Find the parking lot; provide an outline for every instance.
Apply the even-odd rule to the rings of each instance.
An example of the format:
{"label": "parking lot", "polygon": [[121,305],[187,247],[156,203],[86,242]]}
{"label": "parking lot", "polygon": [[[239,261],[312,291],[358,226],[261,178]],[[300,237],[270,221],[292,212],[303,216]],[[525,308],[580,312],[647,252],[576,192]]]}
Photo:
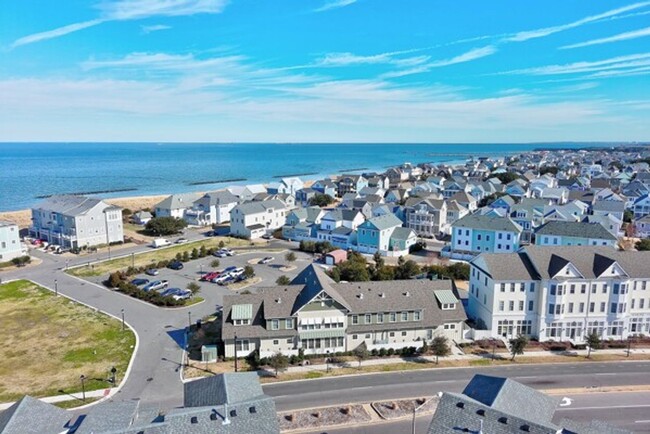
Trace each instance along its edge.
{"label": "parking lot", "polygon": [[[278,277],[285,275],[291,279],[312,262],[312,255],[296,251],[296,260],[290,265],[285,259],[286,251],[261,251],[249,251],[235,252],[234,256],[219,258],[211,256],[189,261],[184,263],[184,268],[180,270],[174,270],[167,268],[160,268],[157,276],[149,276],[144,273],[132,276],[128,279],[145,278],[150,281],[159,280],[165,280],[169,281],[168,288],[178,288],[185,289],[190,282],[197,282],[201,287],[198,296],[204,298],[206,303],[216,306],[222,305],[223,296],[238,291],[228,286],[222,286],[211,282],[199,281],[201,275],[213,271],[220,271],[229,266],[244,267],[250,264],[261,281],[242,288],[239,284],[239,291],[246,289],[254,292],[256,287],[274,286]],[[248,262],[260,259],[271,255],[275,259],[267,264],[252,264]],[[101,286],[108,276],[97,276],[86,279]],[[284,266],[294,266],[294,270],[285,273],[279,269]],[[210,265],[216,258],[221,264],[216,268]]]}

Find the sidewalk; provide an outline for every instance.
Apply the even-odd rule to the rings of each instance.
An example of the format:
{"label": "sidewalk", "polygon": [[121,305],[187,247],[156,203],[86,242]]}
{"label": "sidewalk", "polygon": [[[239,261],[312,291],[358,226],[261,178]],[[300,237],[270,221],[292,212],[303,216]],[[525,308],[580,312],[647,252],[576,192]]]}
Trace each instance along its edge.
{"label": "sidewalk", "polygon": [[[295,373],[315,371],[327,371],[328,365],[330,370],[334,370],[340,368],[353,368],[358,366],[358,362],[354,360],[341,363],[336,363],[300,366],[291,366],[287,368],[286,373]],[[396,357],[371,359],[362,361],[361,366],[370,366],[396,364],[406,362],[416,362],[425,360],[431,362],[435,362],[436,356],[421,356],[419,357]],[[539,351],[527,352],[516,357],[538,357],[561,356],[578,355],[587,356],[588,350],[573,350],[565,353],[561,352]],[[491,360],[491,353],[483,355],[452,355],[445,357],[440,357],[440,361],[469,360]],[[624,356],[628,353],[626,349],[606,349],[602,350],[593,350],[591,354],[596,355],[607,354]],[[650,354],[650,348],[644,348],[642,349],[631,349],[630,354]],[[496,359],[510,359],[512,354],[504,352],[496,352]]]}
{"label": "sidewalk", "polygon": [[[40,398],[41,401],[48,403],[54,403],[74,400],[78,400],[80,405],[84,405],[82,399],[82,393],[76,393],[74,394],[68,394],[52,396],[48,397]],[[110,388],[106,389],[101,389],[90,391],[85,391],[85,398],[102,398],[112,394],[118,389],[116,388]],[[9,403],[0,403],[0,410],[4,410],[8,408],[15,403],[11,402]]]}

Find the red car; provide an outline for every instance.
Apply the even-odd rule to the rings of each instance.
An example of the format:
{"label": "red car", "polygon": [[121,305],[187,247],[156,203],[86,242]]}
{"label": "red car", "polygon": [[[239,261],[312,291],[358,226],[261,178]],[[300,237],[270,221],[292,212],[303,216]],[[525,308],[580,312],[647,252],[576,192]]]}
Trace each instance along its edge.
{"label": "red car", "polygon": [[206,281],[210,281],[215,278],[219,276],[221,274],[218,272],[211,272],[204,274],[201,278],[201,280]]}

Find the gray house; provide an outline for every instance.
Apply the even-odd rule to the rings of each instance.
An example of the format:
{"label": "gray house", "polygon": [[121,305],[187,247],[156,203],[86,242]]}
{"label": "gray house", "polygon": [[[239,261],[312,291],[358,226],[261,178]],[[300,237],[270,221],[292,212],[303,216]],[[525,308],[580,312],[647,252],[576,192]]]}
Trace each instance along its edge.
{"label": "gray house", "polygon": [[196,434],[278,434],[279,428],[275,404],[272,398],[263,392],[255,372],[221,374],[189,382],[184,385],[184,407],[171,409],[165,412],[158,408],[141,408],[138,401],[113,401],[96,405],[79,412],[72,413],[36,399],[26,396],[0,414],[0,431],[4,434],[92,434],[175,434],[179,433]]}
{"label": "gray house", "polygon": [[53,196],[35,206],[32,210],[32,225],[29,230],[31,236],[65,248],[76,248],[89,247],[123,241],[122,209],[106,203],[99,199],[72,195],[63,195],[61,196]]}

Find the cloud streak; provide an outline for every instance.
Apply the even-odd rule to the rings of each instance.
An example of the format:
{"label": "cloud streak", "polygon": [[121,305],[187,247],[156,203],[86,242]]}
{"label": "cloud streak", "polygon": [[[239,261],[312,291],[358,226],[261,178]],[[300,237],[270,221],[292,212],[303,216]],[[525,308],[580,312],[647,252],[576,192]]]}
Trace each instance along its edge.
{"label": "cloud streak", "polygon": [[314,10],[314,12],[323,12],[328,11],[334,9],[342,8],[353,4],[357,2],[357,0],[334,0],[327,2],[320,7]]}
{"label": "cloud streak", "polygon": [[488,46],[476,48],[470,50],[457,56],[451,58],[438,60],[431,62],[412,68],[388,72],[388,73],[382,75],[383,78],[392,78],[428,72],[432,69],[442,67],[468,62],[492,55],[498,51],[496,47],[489,44]]}
{"label": "cloud streak", "polygon": [[144,34],[148,34],[154,32],[166,30],[171,29],[171,26],[165,25],[145,25],[141,26],[142,31]]}
{"label": "cloud streak", "polygon": [[505,75],[560,75],[573,74],[611,70],[624,70],[628,68],[633,68],[644,67],[650,64],[650,52],[635,54],[588,62],[583,61],[560,65],[552,65],[508,71],[500,74]]}
{"label": "cloud streak", "polygon": [[505,41],[510,42],[521,42],[548,36],[556,33],[575,28],[594,22],[609,18],[620,14],[626,12],[650,6],[650,1],[644,1],[614,9],[595,15],[585,17],[581,19],[566,24],[538,29],[519,32],[506,38]]}
{"label": "cloud streak", "polygon": [[622,33],[608,37],[596,39],[579,43],[567,45],[559,48],[562,49],[571,49],[603,44],[622,41],[639,38],[643,37],[650,36],[650,27],[645,27],[647,28]]}
{"label": "cloud streak", "polygon": [[54,29],[25,36],[14,41],[11,48],[56,38],[110,21],[134,20],[158,16],[184,16],[204,13],[209,14],[216,14],[222,12],[228,0],[120,0],[112,2],[104,1],[96,7],[102,11],[102,17],[95,19],[71,24]]}

